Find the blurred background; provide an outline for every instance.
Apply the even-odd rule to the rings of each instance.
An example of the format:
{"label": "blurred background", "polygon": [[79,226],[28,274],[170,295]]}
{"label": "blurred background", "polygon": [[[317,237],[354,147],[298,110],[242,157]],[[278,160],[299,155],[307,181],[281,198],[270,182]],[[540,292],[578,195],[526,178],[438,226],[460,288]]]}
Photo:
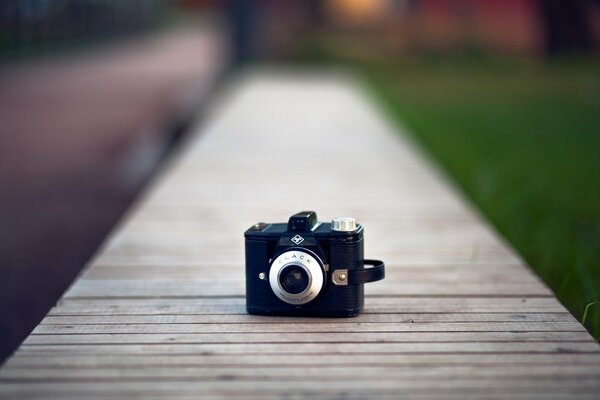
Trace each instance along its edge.
{"label": "blurred background", "polygon": [[0,3],[0,362],[9,355],[50,309],[188,130],[190,125],[203,119],[203,110],[221,84],[244,69],[282,63],[297,68],[344,67],[365,81],[374,99],[399,125],[403,126],[519,252],[562,301],[598,339],[600,331],[600,253],[600,1],[586,0],[303,0],[5,0]]}

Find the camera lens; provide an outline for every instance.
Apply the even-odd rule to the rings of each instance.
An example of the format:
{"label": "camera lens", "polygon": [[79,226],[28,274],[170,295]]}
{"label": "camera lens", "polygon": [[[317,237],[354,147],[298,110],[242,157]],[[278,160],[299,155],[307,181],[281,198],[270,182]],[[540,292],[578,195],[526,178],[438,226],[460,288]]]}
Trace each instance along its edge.
{"label": "camera lens", "polygon": [[286,303],[294,305],[302,305],[313,301],[321,292],[324,286],[326,279],[326,275],[323,264],[319,258],[305,250],[293,249],[280,254],[271,262],[269,273],[269,284],[274,294],[281,300]]}
{"label": "camera lens", "polygon": [[305,291],[308,286],[310,282],[310,278],[306,269],[298,265],[289,265],[282,270],[280,274],[280,283],[283,289],[287,292],[291,294],[297,294]]}

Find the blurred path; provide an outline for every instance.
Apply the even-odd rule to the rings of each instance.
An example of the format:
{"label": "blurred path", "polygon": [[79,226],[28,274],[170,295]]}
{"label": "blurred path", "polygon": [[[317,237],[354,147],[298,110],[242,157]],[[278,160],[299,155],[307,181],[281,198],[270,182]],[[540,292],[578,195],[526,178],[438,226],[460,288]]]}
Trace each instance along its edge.
{"label": "blurred path", "polygon": [[[600,391],[600,346],[494,231],[405,137],[391,129],[352,79],[332,73],[269,71],[244,77],[215,108],[211,119],[169,164],[57,305],[0,371],[0,398],[224,398],[281,399],[285,398],[552,399],[595,399]],[[365,313],[355,318],[323,319],[251,316],[245,313],[244,230],[258,221],[278,222],[303,209],[315,209],[324,223],[339,215],[355,216],[365,227],[365,256],[386,260],[386,280],[366,285]],[[268,284],[256,275],[254,285]]]}
{"label": "blurred path", "polygon": [[23,339],[54,303],[126,207],[159,160],[177,130],[187,121],[215,83],[226,62],[220,33],[216,29],[199,27],[167,31],[50,59],[24,61],[0,68],[0,360]]}

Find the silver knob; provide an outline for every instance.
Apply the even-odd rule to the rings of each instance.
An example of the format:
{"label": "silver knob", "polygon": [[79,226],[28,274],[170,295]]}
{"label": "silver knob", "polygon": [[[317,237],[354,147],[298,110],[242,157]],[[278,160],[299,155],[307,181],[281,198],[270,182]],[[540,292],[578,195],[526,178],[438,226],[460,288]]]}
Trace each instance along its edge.
{"label": "silver knob", "polygon": [[356,228],[356,219],[349,217],[338,217],[333,219],[331,225],[331,229],[335,231],[346,232],[353,232]]}

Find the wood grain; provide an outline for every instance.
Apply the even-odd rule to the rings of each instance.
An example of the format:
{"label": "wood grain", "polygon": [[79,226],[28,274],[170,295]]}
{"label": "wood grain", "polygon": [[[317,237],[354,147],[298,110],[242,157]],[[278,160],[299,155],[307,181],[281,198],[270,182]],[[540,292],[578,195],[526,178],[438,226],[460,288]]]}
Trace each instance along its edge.
{"label": "wood grain", "polygon": [[[600,388],[600,347],[510,247],[408,138],[394,131],[351,77],[326,73],[271,72],[253,72],[231,84],[211,109],[209,120],[186,140],[148,189],[117,226],[77,280],[0,371],[0,398],[87,399],[114,398],[170,399],[239,397],[248,399],[357,398],[468,399],[596,399]],[[253,316],[245,313],[243,231],[257,221],[284,221],[292,212],[314,208],[324,220],[341,215],[354,215],[365,227],[365,256],[384,258],[388,268],[386,280],[366,286],[365,312],[352,320]]]}

